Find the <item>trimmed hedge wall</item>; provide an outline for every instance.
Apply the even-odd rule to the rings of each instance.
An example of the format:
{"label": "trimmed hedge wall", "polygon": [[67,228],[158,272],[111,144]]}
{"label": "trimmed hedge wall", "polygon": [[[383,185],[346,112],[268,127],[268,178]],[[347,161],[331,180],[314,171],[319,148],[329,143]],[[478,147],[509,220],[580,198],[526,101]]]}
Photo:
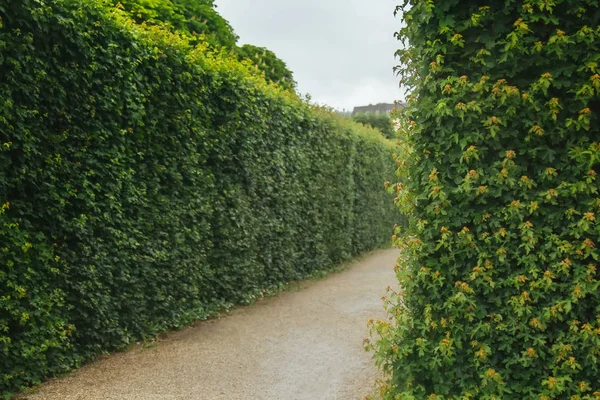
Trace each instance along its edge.
{"label": "trimmed hedge wall", "polygon": [[403,250],[397,272],[403,291],[389,300],[390,320],[372,325],[383,336],[376,346],[379,361],[390,375],[382,389],[383,399],[473,399],[600,400],[600,183],[600,2],[593,0],[527,0],[523,1],[399,0],[405,24],[399,35],[409,46],[399,52],[404,63],[400,71],[412,93],[408,115],[410,122],[402,140],[408,147],[404,182],[396,186],[399,206],[410,215],[410,227],[397,242]]}
{"label": "trimmed hedge wall", "polygon": [[291,280],[300,279],[384,244],[395,215],[382,183],[393,175],[392,147],[378,133],[301,102],[293,94],[269,85],[249,73],[247,67],[221,54],[210,55],[202,48],[193,49],[182,39],[156,28],[140,27],[95,2],[76,0],[0,0],[0,219],[0,396],[38,382],[44,377],[63,372],[107,350],[121,348],[131,342],[206,317],[227,306],[248,301]]}

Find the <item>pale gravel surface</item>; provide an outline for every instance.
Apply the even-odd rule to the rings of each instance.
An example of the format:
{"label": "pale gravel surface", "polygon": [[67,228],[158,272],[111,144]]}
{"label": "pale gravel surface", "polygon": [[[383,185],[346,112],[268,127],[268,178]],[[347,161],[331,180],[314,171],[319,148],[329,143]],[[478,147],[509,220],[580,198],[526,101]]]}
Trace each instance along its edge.
{"label": "pale gravel surface", "polygon": [[359,400],[372,392],[377,373],[370,355],[363,350],[362,340],[367,334],[366,319],[384,316],[381,299],[387,285],[395,283],[393,268],[398,254],[396,250],[380,250],[362,258],[346,271],[316,282],[306,282],[300,285],[301,290],[286,292],[248,307],[240,307],[225,317],[199,323],[194,327],[168,334],[155,346],[148,348],[137,347],[129,351],[112,355],[90,364],[64,378],[50,381],[33,393],[24,395],[21,399],[100,400],[219,400]]}

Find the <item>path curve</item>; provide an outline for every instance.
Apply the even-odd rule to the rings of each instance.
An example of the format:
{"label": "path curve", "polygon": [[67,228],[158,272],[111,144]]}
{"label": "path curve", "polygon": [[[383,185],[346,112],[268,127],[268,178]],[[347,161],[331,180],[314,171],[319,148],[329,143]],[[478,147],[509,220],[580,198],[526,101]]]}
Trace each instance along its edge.
{"label": "path curve", "polygon": [[359,400],[371,393],[377,373],[370,355],[363,350],[362,339],[367,335],[366,320],[384,316],[381,299],[386,287],[395,281],[393,269],[398,254],[397,250],[380,250],[365,256],[343,273],[333,274],[322,281],[302,283],[301,290],[287,292],[270,299],[263,300],[252,306],[238,308],[229,315],[219,319],[202,322],[191,328],[169,334],[153,347],[136,349],[115,354],[89,364],[65,378],[50,381],[33,393],[26,395],[22,399],[76,400],[253,400]]}

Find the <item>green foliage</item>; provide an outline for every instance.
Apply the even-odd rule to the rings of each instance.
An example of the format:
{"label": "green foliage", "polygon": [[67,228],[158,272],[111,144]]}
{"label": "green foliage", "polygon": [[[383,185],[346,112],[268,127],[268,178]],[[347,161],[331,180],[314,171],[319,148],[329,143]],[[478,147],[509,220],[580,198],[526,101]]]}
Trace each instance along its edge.
{"label": "green foliage", "polygon": [[215,9],[214,0],[111,0],[111,6],[120,5],[130,17],[139,23],[145,23],[164,26],[173,32],[182,34],[190,38],[191,43],[207,43],[214,47],[231,49],[237,56],[239,60],[250,60],[267,81],[275,83],[286,89],[294,91],[296,86],[293,75],[284,62],[268,49],[247,44],[240,47],[237,46],[237,36],[228,22]]}
{"label": "green foliage", "polygon": [[268,81],[273,82],[288,90],[295,90],[297,84],[296,83],[293,77],[293,73],[288,69],[286,64],[271,51],[265,48],[246,44],[237,49],[236,53],[237,53],[240,60],[248,59],[252,61],[258,70],[264,73],[265,77]]}
{"label": "green foliage", "polygon": [[9,397],[13,391],[74,367],[98,354],[214,314],[225,306],[249,301],[286,282],[308,276],[384,243],[395,213],[381,184],[392,176],[392,146],[376,132],[301,102],[294,94],[267,84],[244,65],[222,53],[211,54],[158,27],[144,27],[97,3],[79,0],[0,0],[0,232],[0,397]]}
{"label": "green foliage", "polygon": [[113,6],[120,5],[136,22],[163,25],[174,31],[181,33],[192,38],[192,42],[207,42],[214,46],[226,47],[230,49],[235,49],[238,38],[229,23],[215,9],[214,0],[110,0]]}
{"label": "green foliage", "polygon": [[361,113],[359,113],[352,116],[352,119],[357,122],[367,125],[379,130],[384,136],[390,139],[395,138],[395,134],[391,119],[387,114]]}
{"label": "green foliage", "polygon": [[600,250],[600,195],[597,175],[600,167],[600,69],[600,7],[597,1],[583,0],[465,2],[457,0],[430,1],[410,0],[403,7],[405,26],[399,34],[408,47],[399,51],[403,64],[399,71],[412,92],[407,113],[408,127],[401,140],[406,147],[398,162],[403,183],[394,186],[398,204],[410,217],[410,228],[396,240],[403,252],[397,268],[402,293],[392,294],[387,303],[390,320],[373,323],[373,333],[383,335],[375,347],[379,362],[390,377],[381,387],[384,399],[600,399]]}

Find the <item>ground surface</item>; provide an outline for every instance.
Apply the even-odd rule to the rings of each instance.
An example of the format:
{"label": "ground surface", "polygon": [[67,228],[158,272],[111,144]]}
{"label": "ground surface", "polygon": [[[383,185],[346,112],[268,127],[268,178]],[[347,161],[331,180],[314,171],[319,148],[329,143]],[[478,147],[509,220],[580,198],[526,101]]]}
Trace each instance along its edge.
{"label": "ground surface", "polygon": [[367,334],[366,322],[368,318],[383,316],[381,297],[387,286],[395,281],[393,268],[398,254],[396,250],[381,250],[365,256],[343,273],[333,274],[324,280],[300,284],[300,290],[287,292],[273,298],[263,300],[252,306],[238,308],[229,315],[219,319],[198,323],[195,327],[169,334],[153,347],[145,348],[141,346],[127,352],[115,354],[90,364],[65,378],[50,381],[33,393],[24,395],[23,399],[173,400],[177,399],[218,400],[355,400],[371,393],[377,373],[370,355],[363,350],[362,340]]}

